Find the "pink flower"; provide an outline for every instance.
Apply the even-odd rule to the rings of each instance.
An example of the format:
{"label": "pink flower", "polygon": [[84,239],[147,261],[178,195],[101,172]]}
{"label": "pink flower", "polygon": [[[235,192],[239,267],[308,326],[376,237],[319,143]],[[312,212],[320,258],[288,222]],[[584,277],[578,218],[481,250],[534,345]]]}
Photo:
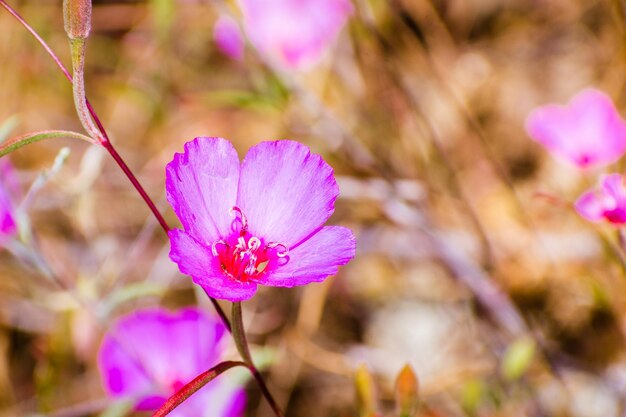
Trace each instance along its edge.
{"label": "pink flower", "polygon": [[323,226],[334,210],[334,203],[339,191],[331,168],[320,156],[312,154],[306,146],[293,141],[263,142],[251,148],[241,164],[233,146],[226,139],[201,137],[186,144],[184,154],[176,154],[166,169],[167,198],[185,229],[170,230],[171,249],[170,256],[182,272],[189,275],[214,298],[241,301],[253,296],[259,284],[272,286],[289,287],[321,281],[337,272],[338,266],[346,264],[355,255],[355,238],[348,228],[333,226]]}
{"label": "pink flower", "polygon": [[353,9],[349,0],[239,0],[243,15],[243,22],[245,30],[251,42],[261,53],[285,67],[290,68],[300,68],[316,61],[327,47],[335,38],[342,28]]}
{"label": "pink flower", "polygon": [[610,98],[600,91],[593,89],[585,89],[579,93],[565,106],[551,104],[537,108],[529,116],[526,123],[526,130],[533,139],[541,143],[556,156],[582,168],[607,165],[619,159],[626,150],[626,124],[615,108]]}
{"label": "pink flower", "polygon": [[226,16],[220,16],[214,26],[214,38],[218,47],[224,54],[233,59],[240,60],[243,58],[244,48],[244,41],[236,21]]}
{"label": "pink flower", "polygon": [[13,236],[17,233],[16,216],[16,208],[14,200],[18,192],[18,187],[13,168],[7,159],[5,158],[0,160],[0,243],[9,236]]}
{"label": "pink flower", "polygon": [[[159,307],[137,311],[121,318],[105,336],[98,354],[98,364],[103,383],[109,395],[115,398],[131,398],[136,400],[136,410],[156,410],[181,387],[201,373],[218,364],[221,352],[220,341],[225,331],[224,326],[220,320],[198,309],[188,308],[173,313]],[[236,417],[242,415],[245,401],[245,392],[234,383],[227,373],[209,383],[179,406],[169,415],[173,417]]]}
{"label": "pink flower", "polygon": [[626,221],[626,188],[624,184],[623,177],[619,174],[611,174],[603,177],[601,181],[601,186],[599,190],[590,190],[584,193],[575,203],[575,208],[580,215],[590,221],[597,222],[603,219],[617,225],[623,225]]}

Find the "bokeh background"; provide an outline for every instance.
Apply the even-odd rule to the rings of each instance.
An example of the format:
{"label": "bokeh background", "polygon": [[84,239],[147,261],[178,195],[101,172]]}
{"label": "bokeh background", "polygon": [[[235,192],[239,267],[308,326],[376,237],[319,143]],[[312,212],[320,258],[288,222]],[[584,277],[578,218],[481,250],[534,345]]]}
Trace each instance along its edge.
{"label": "bokeh background", "polygon": [[[218,52],[213,39],[213,25],[220,12],[239,16],[235,3],[205,0],[110,0],[94,2],[93,29],[87,48],[86,92],[118,149],[171,223],[178,224],[164,198],[164,167],[186,142],[199,135],[230,138],[241,155],[260,140],[288,138],[304,142],[334,166],[341,192],[331,223],[351,227],[358,239],[357,257],[326,282],[295,289],[265,288],[243,306],[250,340],[273,392],[289,416],[369,416],[355,395],[355,373],[363,363],[374,380],[376,408],[381,415],[394,415],[394,380],[406,362],[412,366],[421,384],[419,416],[542,416],[609,417],[626,415],[626,279],[621,242],[614,228],[586,223],[571,209],[571,202],[597,179],[597,172],[582,173],[554,159],[525,135],[524,120],[533,107],[549,102],[564,103],[583,87],[595,86],[613,97],[619,110],[626,110],[626,6],[619,0],[353,0],[354,15],[320,62],[302,72],[272,68],[248,45],[243,61],[234,61]],[[115,409],[101,386],[95,360],[102,334],[116,317],[140,307],[159,304],[173,308],[196,303],[211,308],[205,298],[168,258],[169,242],[139,196],[105,151],[87,144],[60,139],[28,146],[10,155],[25,195],[33,183],[24,222],[32,228],[36,257],[0,250],[0,416],[38,416],[61,417],[131,415]],[[73,108],[71,87],[50,58],[16,20],[0,8],[0,132],[5,137],[37,130],[56,129],[82,131]],[[69,66],[69,54],[60,1],[34,0],[10,2]],[[247,416],[271,416],[254,383],[248,384]],[[63,164],[53,162],[63,146],[71,151]],[[41,272],[42,262],[55,278]]]}

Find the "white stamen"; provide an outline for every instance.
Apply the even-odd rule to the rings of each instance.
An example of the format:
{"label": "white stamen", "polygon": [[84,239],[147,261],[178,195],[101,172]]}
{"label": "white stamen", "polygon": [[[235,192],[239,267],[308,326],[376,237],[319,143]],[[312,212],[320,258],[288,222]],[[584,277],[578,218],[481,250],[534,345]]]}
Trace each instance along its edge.
{"label": "white stamen", "polygon": [[289,250],[285,244],[275,242],[271,242],[266,245],[266,248],[276,249],[276,254],[279,258],[283,258],[287,256],[289,251]]}
{"label": "white stamen", "polygon": [[240,233],[242,236],[246,234],[247,233],[248,225],[247,219],[245,215],[242,210],[238,207],[237,206],[233,206],[230,210],[229,214],[233,217],[237,218],[237,214],[239,214],[240,220],[242,225]]}
{"label": "white stamen", "polygon": [[261,241],[256,237],[251,237],[248,242],[248,248],[251,252],[255,252],[261,245]]}
{"label": "white stamen", "polygon": [[223,240],[219,240],[212,243],[211,248],[212,254],[217,257],[219,254],[217,250],[217,245],[219,244],[223,245],[227,248],[228,248],[228,244],[224,241]]}

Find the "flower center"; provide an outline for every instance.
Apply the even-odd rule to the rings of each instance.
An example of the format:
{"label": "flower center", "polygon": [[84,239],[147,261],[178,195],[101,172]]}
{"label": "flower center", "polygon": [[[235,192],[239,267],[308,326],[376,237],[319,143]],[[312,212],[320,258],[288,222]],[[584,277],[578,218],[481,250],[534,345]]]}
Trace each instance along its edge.
{"label": "flower center", "polygon": [[219,259],[222,269],[226,275],[234,279],[244,282],[255,279],[256,277],[288,262],[288,249],[283,243],[271,242],[265,243],[263,239],[252,235],[248,231],[248,223],[246,217],[240,208],[234,206],[230,212],[236,217],[235,222],[239,221],[240,225],[239,231],[237,231],[227,238],[213,242],[211,248],[213,256]]}

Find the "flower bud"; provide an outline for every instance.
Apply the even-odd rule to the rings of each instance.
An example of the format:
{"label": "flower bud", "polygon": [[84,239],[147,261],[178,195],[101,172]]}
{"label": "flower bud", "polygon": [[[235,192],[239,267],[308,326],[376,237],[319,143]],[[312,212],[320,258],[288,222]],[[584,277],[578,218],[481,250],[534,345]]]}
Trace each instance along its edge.
{"label": "flower bud", "polygon": [[70,39],[86,39],[89,35],[91,28],[91,23],[92,5],[91,0],[63,0],[64,23],[65,31]]}

